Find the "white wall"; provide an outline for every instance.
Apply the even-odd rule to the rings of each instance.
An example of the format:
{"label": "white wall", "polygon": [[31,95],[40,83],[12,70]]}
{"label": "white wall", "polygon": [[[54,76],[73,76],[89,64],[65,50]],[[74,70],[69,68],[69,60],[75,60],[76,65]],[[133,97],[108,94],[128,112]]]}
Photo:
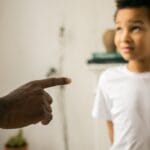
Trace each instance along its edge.
{"label": "white wall", "polygon": [[[94,96],[92,82],[92,74],[88,69],[86,62],[92,52],[97,51],[104,51],[105,49],[101,40],[102,35],[105,30],[113,26],[113,22],[114,2],[107,0],[103,1],[99,0],[21,0],[0,0],[0,90],[0,94],[4,95],[11,90],[24,82],[34,79],[44,78],[49,68],[54,66],[58,71],[58,75],[65,75],[71,77],[73,81],[73,83],[65,88],[63,92],[58,88],[48,90],[55,99],[53,104],[54,118],[50,125],[44,127],[39,124],[35,126],[31,126],[24,128],[25,135],[29,141],[31,150],[34,149],[39,150],[43,149],[46,150],[51,149],[56,150],[91,150],[96,149],[107,150],[108,146],[105,129],[103,124],[101,124],[99,129],[97,129],[97,122],[91,118],[91,112]],[[12,133],[13,135],[16,130],[4,130],[0,129],[0,149],[2,149],[4,143]],[[65,30],[63,38],[59,37],[59,33],[62,26],[63,26]],[[67,139],[68,149],[65,146],[64,134],[67,134]],[[62,114],[63,110],[62,105],[65,105],[65,110]],[[63,122],[65,118],[68,121],[63,124]],[[61,55],[64,59],[61,63]],[[65,131],[64,133],[64,127],[67,127]]]}

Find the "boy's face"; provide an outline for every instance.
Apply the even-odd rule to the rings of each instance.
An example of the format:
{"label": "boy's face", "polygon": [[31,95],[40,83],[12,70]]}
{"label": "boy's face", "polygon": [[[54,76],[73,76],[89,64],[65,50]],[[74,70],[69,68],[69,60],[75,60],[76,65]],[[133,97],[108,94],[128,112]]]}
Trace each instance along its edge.
{"label": "boy's face", "polygon": [[130,60],[134,61],[138,61],[138,62],[142,61],[146,61],[150,62],[150,18],[148,15],[148,11],[147,9],[142,7],[143,8],[128,8],[120,9],[117,13],[115,22],[116,26],[115,45],[116,43],[117,48],[120,53],[126,60],[130,61]]}

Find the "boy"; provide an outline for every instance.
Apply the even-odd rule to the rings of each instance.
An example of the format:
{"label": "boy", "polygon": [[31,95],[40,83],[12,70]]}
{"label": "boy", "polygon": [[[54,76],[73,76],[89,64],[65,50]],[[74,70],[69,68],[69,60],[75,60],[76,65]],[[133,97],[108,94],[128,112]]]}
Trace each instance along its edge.
{"label": "boy", "polygon": [[111,150],[150,150],[150,0],[116,0],[117,10],[115,14],[116,33],[115,38],[115,43],[118,50],[124,59],[128,61],[127,65],[124,65],[108,69],[101,75],[98,86],[93,112],[93,117],[103,119],[107,121],[108,130],[111,143]]}

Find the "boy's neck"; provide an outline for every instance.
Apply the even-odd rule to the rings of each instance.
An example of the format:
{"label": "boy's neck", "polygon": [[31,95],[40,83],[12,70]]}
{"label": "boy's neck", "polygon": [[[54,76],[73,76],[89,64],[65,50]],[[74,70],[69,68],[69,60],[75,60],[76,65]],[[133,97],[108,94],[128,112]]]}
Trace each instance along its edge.
{"label": "boy's neck", "polygon": [[150,62],[139,62],[133,61],[129,61],[128,65],[128,69],[133,72],[140,72],[138,73],[143,72],[149,72],[150,70]]}

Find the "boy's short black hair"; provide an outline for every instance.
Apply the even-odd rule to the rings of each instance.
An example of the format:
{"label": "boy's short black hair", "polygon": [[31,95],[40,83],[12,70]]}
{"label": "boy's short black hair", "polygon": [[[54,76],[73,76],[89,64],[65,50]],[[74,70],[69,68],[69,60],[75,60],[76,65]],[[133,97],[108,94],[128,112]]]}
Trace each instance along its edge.
{"label": "boy's short black hair", "polygon": [[117,10],[115,14],[115,19],[116,17],[116,13],[117,15],[118,10],[126,8],[139,8],[143,7],[147,9],[148,11],[149,19],[150,17],[150,0],[116,0],[116,4]]}
{"label": "boy's short black hair", "polygon": [[141,7],[145,7],[150,9],[150,0],[116,0],[117,9],[128,8],[132,8],[133,7],[135,8],[138,7],[136,8]]}

